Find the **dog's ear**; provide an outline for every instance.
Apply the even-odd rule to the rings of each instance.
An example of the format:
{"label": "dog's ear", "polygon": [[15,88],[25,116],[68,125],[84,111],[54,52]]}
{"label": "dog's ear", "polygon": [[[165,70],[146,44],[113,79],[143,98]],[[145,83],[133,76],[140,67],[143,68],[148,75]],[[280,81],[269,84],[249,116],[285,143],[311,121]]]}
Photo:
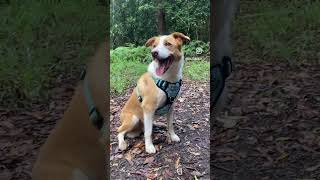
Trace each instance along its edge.
{"label": "dog's ear", "polygon": [[146,47],[148,47],[152,45],[153,45],[154,41],[155,43],[156,37],[151,37],[153,38],[148,39],[146,43],[145,44]]}
{"label": "dog's ear", "polygon": [[178,32],[173,32],[171,35],[178,41],[182,44],[183,42],[190,41],[190,38],[182,33]]}

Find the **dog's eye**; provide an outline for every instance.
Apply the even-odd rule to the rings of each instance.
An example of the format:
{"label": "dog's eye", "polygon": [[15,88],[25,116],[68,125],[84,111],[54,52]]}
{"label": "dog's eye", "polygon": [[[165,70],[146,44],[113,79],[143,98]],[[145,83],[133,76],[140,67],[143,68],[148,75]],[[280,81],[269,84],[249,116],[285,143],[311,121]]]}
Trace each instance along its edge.
{"label": "dog's eye", "polygon": [[168,42],[167,43],[166,41],[165,46],[171,46],[172,44]]}
{"label": "dog's eye", "polygon": [[157,47],[155,46],[157,45],[153,45],[153,48]]}

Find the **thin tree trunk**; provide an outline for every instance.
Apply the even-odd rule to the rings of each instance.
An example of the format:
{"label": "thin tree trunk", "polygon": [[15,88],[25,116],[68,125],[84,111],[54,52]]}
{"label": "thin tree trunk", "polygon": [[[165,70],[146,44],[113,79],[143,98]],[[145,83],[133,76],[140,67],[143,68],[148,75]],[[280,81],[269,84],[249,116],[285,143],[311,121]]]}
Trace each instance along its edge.
{"label": "thin tree trunk", "polygon": [[195,29],[196,31],[196,40],[199,40],[199,37],[197,28]]}
{"label": "thin tree trunk", "polygon": [[[167,32],[166,26],[165,15],[165,11],[163,6],[161,5],[159,7],[158,14],[158,18],[157,16],[158,22],[157,20],[158,24],[158,31],[160,35],[166,34]],[[161,4],[161,1],[162,0],[158,0],[158,4]]]}

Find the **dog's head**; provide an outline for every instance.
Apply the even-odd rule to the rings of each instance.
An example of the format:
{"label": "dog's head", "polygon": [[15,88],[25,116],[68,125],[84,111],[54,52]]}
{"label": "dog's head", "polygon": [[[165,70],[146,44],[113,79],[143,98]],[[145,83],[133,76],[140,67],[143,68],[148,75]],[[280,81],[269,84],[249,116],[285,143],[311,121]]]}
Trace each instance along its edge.
{"label": "dog's head", "polygon": [[170,67],[173,62],[176,61],[180,61],[182,56],[182,51],[181,51],[183,43],[188,40],[189,42],[190,38],[189,37],[183,34],[178,32],[171,33],[173,34],[154,37],[150,38],[146,43],[145,46],[148,47],[152,46],[151,55],[152,53],[153,60],[157,62],[159,66],[156,70],[156,74],[159,76],[163,75]]}

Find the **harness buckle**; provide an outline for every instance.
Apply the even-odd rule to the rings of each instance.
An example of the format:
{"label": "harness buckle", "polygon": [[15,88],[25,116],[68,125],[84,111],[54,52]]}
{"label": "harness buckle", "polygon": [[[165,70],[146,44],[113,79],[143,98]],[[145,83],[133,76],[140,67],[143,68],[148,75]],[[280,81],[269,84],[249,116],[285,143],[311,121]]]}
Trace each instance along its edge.
{"label": "harness buckle", "polygon": [[80,80],[84,80],[84,79],[86,75],[86,69],[83,69],[80,74]]}
{"label": "harness buckle", "polygon": [[99,112],[96,107],[92,107],[89,112],[89,118],[92,122],[96,128],[101,129],[103,124],[103,118]]}
{"label": "harness buckle", "polygon": [[210,77],[211,81],[210,85],[210,89],[213,89],[213,96],[210,96],[210,101],[211,105],[210,109],[215,106],[218,101],[223,90],[225,85],[225,81],[230,75],[233,70],[232,62],[230,57],[226,56],[224,56],[221,64],[217,64],[212,67]]}
{"label": "harness buckle", "polygon": [[224,56],[222,60],[222,73],[224,77],[224,79],[225,79],[230,76],[230,75],[233,70],[232,62],[230,57],[228,56]]}

